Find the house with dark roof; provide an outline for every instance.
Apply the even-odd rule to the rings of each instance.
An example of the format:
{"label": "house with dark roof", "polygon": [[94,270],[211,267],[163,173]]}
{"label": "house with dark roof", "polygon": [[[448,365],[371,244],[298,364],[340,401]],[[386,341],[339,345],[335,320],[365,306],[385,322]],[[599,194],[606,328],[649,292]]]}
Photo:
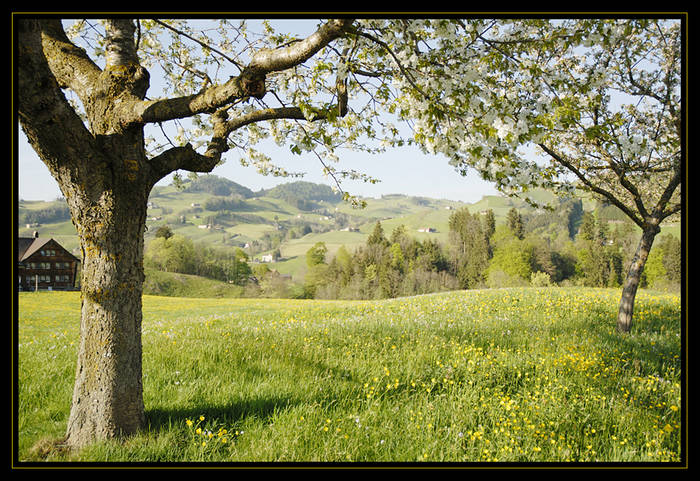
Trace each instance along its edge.
{"label": "house with dark roof", "polygon": [[70,290],[75,289],[76,277],[80,260],[65,249],[55,240],[51,238],[41,238],[36,231],[33,237],[19,237],[17,244],[17,262],[18,290],[23,291],[46,290]]}

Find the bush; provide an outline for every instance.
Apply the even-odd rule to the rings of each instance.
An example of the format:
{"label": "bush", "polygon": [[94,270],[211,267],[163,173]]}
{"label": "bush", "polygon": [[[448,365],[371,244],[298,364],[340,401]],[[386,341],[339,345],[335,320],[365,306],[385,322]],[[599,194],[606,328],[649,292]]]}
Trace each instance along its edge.
{"label": "bush", "polygon": [[494,255],[488,268],[489,276],[491,271],[501,271],[511,277],[523,279],[524,283],[520,283],[515,285],[527,285],[532,272],[533,247],[531,243],[518,239],[510,238],[499,244],[494,251]]}
{"label": "bush", "polygon": [[175,273],[168,273],[152,269],[145,269],[145,280],[143,288],[143,294],[150,295],[176,297],[190,297],[199,298],[203,297],[214,298],[238,298],[244,296],[244,287],[191,275]]}
{"label": "bush", "polygon": [[519,287],[523,287],[528,285],[528,281],[517,275],[512,275],[498,269],[489,269],[487,280],[487,287],[492,288]]}
{"label": "bush", "polygon": [[547,273],[539,271],[532,273],[531,277],[530,282],[533,287],[548,287],[552,286],[550,275]]}

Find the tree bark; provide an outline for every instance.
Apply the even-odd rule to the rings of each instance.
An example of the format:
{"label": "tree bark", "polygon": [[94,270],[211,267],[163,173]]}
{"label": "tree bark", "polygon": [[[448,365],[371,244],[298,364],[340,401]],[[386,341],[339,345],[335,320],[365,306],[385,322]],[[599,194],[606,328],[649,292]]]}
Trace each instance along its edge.
{"label": "tree bark", "polygon": [[[145,419],[142,391],[141,344],[141,298],[144,276],[142,263],[143,245],[148,193],[160,174],[147,160],[143,144],[143,127],[139,125],[121,128],[110,115],[100,116],[97,111],[111,100],[104,94],[121,84],[126,90],[145,92],[143,74],[136,69],[120,71],[116,77],[112,72],[92,73],[89,91],[85,91],[85,98],[99,97],[87,108],[91,132],[69,105],[59,87],[74,81],[61,74],[71,71],[57,53],[49,62],[46,56],[54,49],[67,52],[66,46],[56,47],[66,40],[59,27],[51,22],[24,20],[18,23],[19,48],[18,63],[18,112],[20,123],[30,143],[56,179],[67,201],[79,238],[82,252],[81,295],[81,336],[72,404],[66,435],[66,444],[75,449],[95,441],[132,433],[143,427]],[[74,57],[79,56],[76,51],[68,51]]]}
{"label": "tree bark", "polygon": [[632,323],[636,293],[640,283],[644,267],[648,257],[655,237],[660,230],[658,222],[646,223],[639,243],[630,265],[623,287],[617,319],[617,330],[622,333],[629,333]]}
{"label": "tree bark", "polygon": [[[145,425],[142,377],[142,343],[141,338],[144,234],[148,197],[153,185],[171,172],[181,169],[197,172],[211,172],[227,149],[226,138],[231,131],[250,122],[287,116],[299,119],[300,109],[267,111],[253,117],[229,121],[225,106],[239,98],[265,95],[265,73],[304,61],[341,34],[351,21],[330,21],[306,41],[284,49],[255,56],[251,66],[239,76],[193,96],[155,101],[143,101],[149,85],[149,74],[137,61],[133,20],[115,19],[107,22],[105,41],[106,63],[103,71],[81,50],[68,40],[59,19],[19,18],[16,25],[18,51],[17,64],[18,119],[31,145],[57,181],[68,204],[79,237],[82,254],[80,343],[73,396],[65,443],[72,448],[81,448],[93,442],[135,433]],[[202,112],[212,113],[214,132],[206,152],[200,155],[189,145],[173,148],[149,159],[144,151],[144,123],[191,116]],[[69,88],[77,93],[85,109],[87,124],[77,115],[64,96],[61,88]],[[346,93],[338,92],[342,100],[346,100]]]}
{"label": "tree bark", "polygon": [[143,231],[145,226],[147,193],[135,189],[131,192],[113,195],[108,191],[96,202],[74,202],[72,208],[79,218],[90,218],[89,222],[80,222],[79,236],[83,257],[81,284],[82,295],[80,341],[73,398],[65,442],[72,447],[81,447],[95,441],[131,434],[141,429],[146,424],[143,399],[141,327],[142,319],[142,287],[144,276],[142,264],[143,246]]}

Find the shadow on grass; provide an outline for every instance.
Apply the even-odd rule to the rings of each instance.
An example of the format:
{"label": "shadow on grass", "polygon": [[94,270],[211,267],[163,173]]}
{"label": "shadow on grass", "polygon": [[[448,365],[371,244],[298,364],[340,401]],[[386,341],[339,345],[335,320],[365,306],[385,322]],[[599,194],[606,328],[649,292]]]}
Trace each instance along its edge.
{"label": "shadow on grass", "polygon": [[649,314],[640,319],[639,314],[634,318],[631,333],[620,333],[614,328],[616,321],[616,315],[601,315],[597,321],[600,325],[594,332],[601,344],[611,346],[614,352],[622,353],[623,362],[639,376],[654,375],[660,375],[668,366],[680,371],[682,364],[681,354],[682,350],[681,328],[678,309],[674,306],[654,306],[659,310],[653,314]]}
{"label": "shadow on grass", "polygon": [[281,409],[286,409],[306,402],[306,400],[296,399],[286,396],[277,396],[264,398],[241,400],[227,404],[219,405],[205,402],[199,403],[195,406],[191,406],[179,408],[162,408],[146,409],[146,416],[147,423],[153,431],[162,431],[171,429],[175,426],[185,426],[186,419],[195,420],[204,415],[205,420],[215,420],[226,425],[236,425],[247,419],[253,418],[265,422],[270,420]]}
{"label": "shadow on grass", "polygon": [[[348,396],[348,392],[359,389],[359,382],[352,371],[298,354],[285,358],[286,365],[249,363],[245,366],[246,372],[239,380],[240,391],[233,392],[229,402],[213,401],[204,398],[178,406],[155,407],[146,409],[147,424],[155,431],[168,430],[178,426],[184,426],[187,419],[195,421],[200,417],[230,426],[240,425],[251,420],[261,424],[268,424],[278,413],[300,406],[312,404],[327,407]],[[289,376],[290,388],[279,392],[255,394],[245,391],[265,382],[267,378],[276,379]],[[298,390],[293,386],[309,382],[318,384],[324,389]]]}

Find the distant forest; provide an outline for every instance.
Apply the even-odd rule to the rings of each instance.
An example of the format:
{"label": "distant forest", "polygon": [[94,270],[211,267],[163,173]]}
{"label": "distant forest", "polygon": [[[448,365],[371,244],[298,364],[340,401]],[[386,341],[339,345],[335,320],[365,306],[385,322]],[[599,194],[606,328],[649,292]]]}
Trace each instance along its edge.
{"label": "distant forest", "polygon": [[[639,230],[616,207],[599,202],[590,210],[584,210],[582,199],[560,199],[553,209],[511,208],[504,221],[497,226],[493,210],[471,212],[467,207],[454,211],[450,217],[448,241],[416,240],[403,225],[387,233],[379,220],[365,243],[350,251],[344,245],[331,257],[323,243],[318,243],[307,252],[305,281],[298,283],[266,266],[253,264],[242,250],[219,249],[195,244],[191,240],[164,227],[146,249],[144,265],[150,269],[196,275],[240,286],[247,296],[341,299],[370,299],[413,295],[447,290],[534,285],[619,287],[626,273],[640,235]],[[204,207],[219,217],[242,222],[270,222],[247,210],[248,200],[260,196],[282,199],[302,210],[319,209],[323,202],[338,203],[343,197],[328,186],[299,181],[256,192],[227,179],[212,175],[203,175],[183,181],[182,191],[210,193]],[[665,234],[656,239],[645,268],[641,286],[666,290],[680,290],[681,242],[676,236]],[[285,226],[253,242],[252,252],[273,251],[273,257],[279,258],[279,245],[284,239],[302,236],[312,231],[311,226],[279,221]],[[68,221],[71,213],[64,201],[55,201],[40,209],[19,209],[19,223],[32,225]],[[349,218],[338,213],[334,228],[347,227]]]}
{"label": "distant forest", "polygon": [[[319,256],[306,257],[309,270],[305,282],[306,297],[335,299],[369,299],[416,295],[444,290],[522,286],[542,287],[556,285],[603,287],[619,287],[629,266],[639,234],[631,223],[619,221],[613,210],[601,205],[594,212],[584,211],[580,200],[560,201],[559,207],[553,210],[521,215],[515,207],[509,211],[506,222],[497,227],[492,210],[472,215],[466,207],[457,211],[449,218],[449,241],[445,246],[429,239],[421,242],[411,237],[402,225],[386,234],[378,221],[365,244],[351,253],[342,247],[328,263]],[[643,286],[666,290],[680,289],[681,263],[681,241],[671,234],[660,236],[652,251],[644,273]]]}
{"label": "distant forest", "polygon": [[63,202],[56,202],[49,206],[41,209],[31,210],[24,210],[19,215],[19,224],[41,224],[61,222],[67,221],[71,218],[68,206]]}

